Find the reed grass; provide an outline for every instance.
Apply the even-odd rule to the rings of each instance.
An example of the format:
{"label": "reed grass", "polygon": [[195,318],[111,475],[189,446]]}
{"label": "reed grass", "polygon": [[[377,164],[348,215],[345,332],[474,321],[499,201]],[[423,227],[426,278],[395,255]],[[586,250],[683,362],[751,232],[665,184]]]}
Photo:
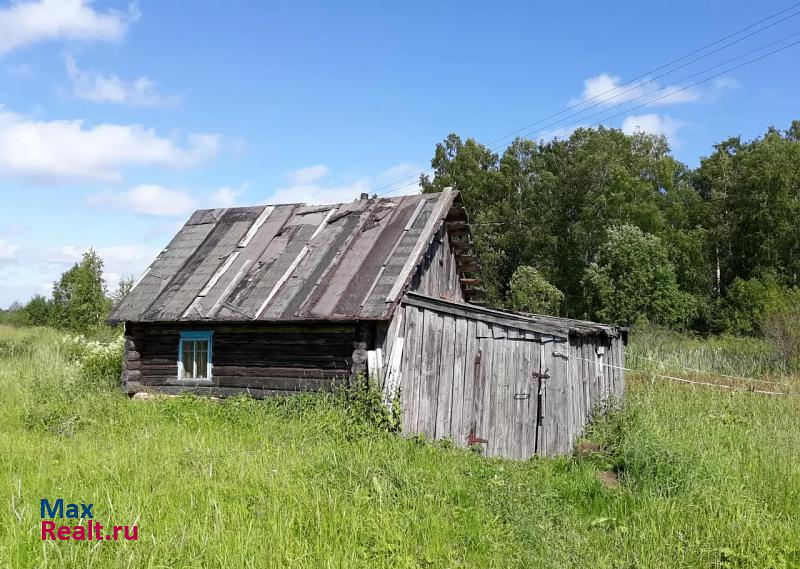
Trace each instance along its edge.
{"label": "reed grass", "polygon": [[[596,421],[586,435],[595,450],[578,456],[520,462],[486,458],[444,442],[433,444],[356,422],[335,396],[315,395],[265,401],[236,398],[220,401],[183,397],[142,402],[130,400],[104,382],[87,379],[60,334],[48,329],[0,329],[0,500],[5,506],[0,517],[0,567],[23,568],[390,567],[666,567],[800,567],[800,398],[771,397],[650,381],[630,375],[625,406]],[[60,497],[72,502],[94,502],[95,517],[104,523],[139,524],[139,542],[41,542],[39,499]],[[613,472],[620,484],[610,487],[597,477],[598,472]]]}

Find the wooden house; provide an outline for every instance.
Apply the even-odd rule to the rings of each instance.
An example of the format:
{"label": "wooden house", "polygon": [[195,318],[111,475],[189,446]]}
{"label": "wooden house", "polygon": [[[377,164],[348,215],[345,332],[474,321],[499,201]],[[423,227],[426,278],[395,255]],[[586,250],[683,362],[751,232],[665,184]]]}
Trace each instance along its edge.
{"label": "wooden house", "polygon": [[457,445],[484,444],[487,454],[520,458],[569,452],[594,408],[606,398],[622,396],[624,332],[616,327],[558,318],[515,314],[486,308],[477,259],[473,253],[468,220],[457,192],[447,191],[388,199],[370,199],[365,195],[352,203],[320,206],[297,204],[202,210],[196,211],[109,317],[125,325],[123,388],[128,394],[143,391],[172,393],[191,392],[224,396],[245,391],[256,397],[329,389],[334,381],[364,372],[380,382],[388,399],[400,395],[403,431],[435,438],[452,438]]}

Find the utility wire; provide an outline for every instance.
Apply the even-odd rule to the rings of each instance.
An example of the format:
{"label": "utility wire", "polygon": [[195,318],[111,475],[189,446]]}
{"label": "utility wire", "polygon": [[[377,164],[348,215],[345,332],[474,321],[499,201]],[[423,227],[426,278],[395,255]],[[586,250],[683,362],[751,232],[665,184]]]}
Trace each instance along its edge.
{"label": "utility wire", "polygon": [[[598,121],[587,126],[598,126],[607,121],[685,91],[689,89],[751,64],[762,59],[800,44],[800,40],[746,61],[742,63],[728,68],[720,72],[684,86],[678,89],[671,90],[661,96],[648,100],[643,103],[626,109],[618,113],[606,116]],[[756,49],[750,51],[688,76],[683,79],[694,77],[746,56],[750,55],[782,41],[800,34],[798,32]],[[626,105],[631,102],[653,94],[661,89],[657,89],[640,96],[595,113],[583,117],[578,121],[567,126],[578,126],[586,119]],[[396,192],[407,187],[414,186],[417,182],[409,183],[377,195],[381,196]],[[559,120],[540,129],[525,134],[525,136],[541,132],[558,125],[561,121]],[[429,172],[433,169],[429,169],[424,172]]]}
{"label": "utility wire", "polygon": [[[658,67],[645,72],[611,89],[575,104],[571,105],[556,113],[550,115],[489,142],[487,146],[515,135],[536,125],[569,111],[628,85],[635,83],[653,73],[669,67],[694,55],[701,53],[709,48],[721,43],[770,20],[800,7],[800,1],[786,8],[699,48]],[[763,31],[798,15],[800,12],[795,12],[705,54],[651,79],[643,83],[638,83],[633,87],[607,100],[615,98],[676,71]],[[417,174],[405,177],[395,182],[378,187],[375,192],[392,187],[407,180],[418,179],[419,175],[434,171],[430,168]],[[414,182],[377,195],[382,196],[416,184]],[[597,105],[583,109],[584,111]]]}

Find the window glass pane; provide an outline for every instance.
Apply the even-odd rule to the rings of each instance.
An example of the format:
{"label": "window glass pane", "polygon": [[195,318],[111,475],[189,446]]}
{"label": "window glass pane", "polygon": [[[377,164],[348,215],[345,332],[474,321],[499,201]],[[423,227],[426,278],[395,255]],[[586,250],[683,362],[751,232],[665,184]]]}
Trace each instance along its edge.
{"label": "window glass pane", "polygon": [[208,340],[195,340],[195,358],[196,362],[197,378],[207,378],[208,376],[207,370],[208,356]]}
{"label": "window glass pane", "polygon": [[196,353],[197,378],[208,378],[207,367],[207,352],[198,350]]}
{"label": "window glass pane", "polygon": [[187,340],[183,342],[183,378],[193,378],[195,357],[194,350],[194,341]]}
{"label": "window glass pane", "polygon": [[192,338],[188,332],[185,334],[191,338],[181,338],[182,367],[181,379],[206,379],[210,378],[210,363],[209,359],[211,343],[211,339],[199,338]]}

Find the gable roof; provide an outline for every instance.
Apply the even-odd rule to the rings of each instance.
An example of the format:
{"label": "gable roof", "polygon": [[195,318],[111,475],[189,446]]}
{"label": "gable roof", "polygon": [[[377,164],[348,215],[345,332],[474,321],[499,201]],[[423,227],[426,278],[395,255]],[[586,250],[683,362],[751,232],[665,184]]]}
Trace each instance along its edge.
{"label": "gable roof", "polygon": [[[450,212],[458,193],[448,188],[440,193],[376,199],[361,199],[351,203],[319,206],[292,204],[202,210],[196,211],[143,275],[123,301],[110,313],[109,321],[192,321],[381,320],[389,318],[439,228]],[[463,209],[454,208],[460,227],[467,223]]]}

